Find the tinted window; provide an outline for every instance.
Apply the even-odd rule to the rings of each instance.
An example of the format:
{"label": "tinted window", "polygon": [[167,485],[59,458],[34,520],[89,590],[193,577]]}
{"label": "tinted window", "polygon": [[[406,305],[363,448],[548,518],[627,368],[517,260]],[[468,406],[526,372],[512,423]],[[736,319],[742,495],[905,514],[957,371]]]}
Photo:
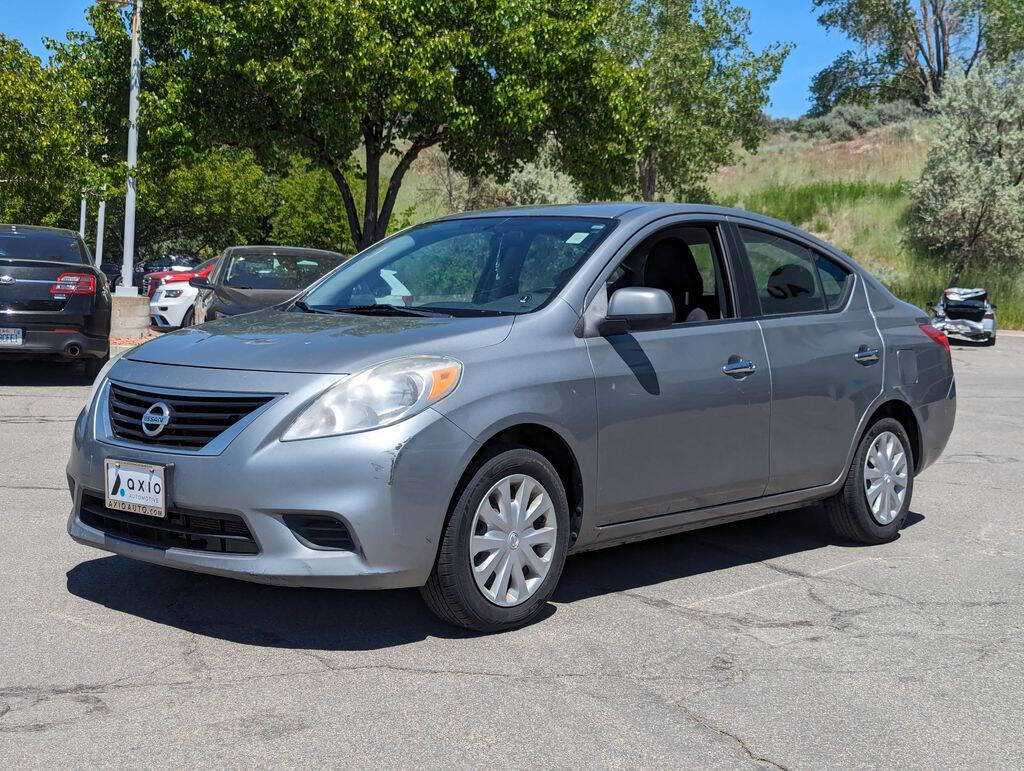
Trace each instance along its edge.
{"label": "tinted window", "polygon": [[369,248],[302,299],[308,306],[325,309],[376,303],[430,308],[455,315],[476,315],[529,312],[540,307],[562,287],[614,225],[606,220],[564,217],[494,216],[440,221],[413,228]]}
{"label": "tinted window", "polygon": [[32,260],[65,262],[79,264],[87,264],[76,237],[68,234],[29,230],[21,231],[5,229],[0,232],[0,257],[7,257]]}
{"label": "tinted window", "polygon": [[278,254],[267,252],[246,253],[234,251],[226,268],[224,286],[240,289],[282,290],[298,290],[304,288],[337,266],[344,258],[340,255],[316,254],[308,255]]}
{"label": "tinted window", "polygon": [[850,274],[847,269],[823,255],[817,254],[816,263],[828,307],[834,309],[842,305],[845,298],[847,287],[853,283],[848,280]]}
{"label": "tinted window", "polygon": [[739,229],[751,267],[762,310],[765,315],[773,315],[824,310],[826,305],[811,250],[785,238],[768,233],[740,227]]}

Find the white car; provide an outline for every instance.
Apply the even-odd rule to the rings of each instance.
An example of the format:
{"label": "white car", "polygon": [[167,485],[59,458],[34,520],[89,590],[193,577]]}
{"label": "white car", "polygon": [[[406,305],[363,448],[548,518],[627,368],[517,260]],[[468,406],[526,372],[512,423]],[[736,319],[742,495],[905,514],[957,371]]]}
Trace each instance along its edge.
{"label": "white car", "polygon": [[995,306],[989,300],[987,290],[983,288],[968,288],[952,287],[945,290],[938,304],[930,307],[934,310],[932,325],[948,335],[986,342],[990,345],[995,345],[997,326],[996,328]]}
{"label": "white car", "polygon": [[[153,326],[163,329],[170,329],[191,326],[194,321],[194,306],[199,290],[182,277],[174,276],[165,276],[159,280],[150,302],[150,315]],[[187,273],[187,277],[198,276],[206,277],[211,273],[217,258],[212,258]]]}

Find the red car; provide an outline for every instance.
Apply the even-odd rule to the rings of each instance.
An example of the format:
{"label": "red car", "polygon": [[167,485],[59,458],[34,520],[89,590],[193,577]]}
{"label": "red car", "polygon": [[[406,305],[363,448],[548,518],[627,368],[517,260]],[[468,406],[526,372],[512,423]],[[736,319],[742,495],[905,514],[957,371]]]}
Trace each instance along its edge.
{"label": "red car", "polygon": [[144,292],[152,299],[157,287],[162,283],[186,281],[196,277],[205,278],[209,276],[216,264],[217,258],[212,258],[202,263],[192,270],[182,271],[160,271],[146,274],[143,280]]}

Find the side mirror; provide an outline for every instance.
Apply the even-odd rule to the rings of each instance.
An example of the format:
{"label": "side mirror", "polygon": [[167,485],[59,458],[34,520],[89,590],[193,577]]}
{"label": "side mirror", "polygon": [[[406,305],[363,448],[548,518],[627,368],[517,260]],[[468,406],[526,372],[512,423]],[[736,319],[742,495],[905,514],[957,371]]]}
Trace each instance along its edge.
{"label": "side mirror", "polygon": [[614,292],[609,302],[606,317],[601,323],[599,328],[602,335],[612,335],[626,332],[666,328],[675,322],[675,307],[671,297],[665,290],[643,287],[625,287]]}
{"label": "side mirror", "polygon": [[204,277],[195,277],[189,280],[189,285],[198,289],[214,289],[213,285]]}

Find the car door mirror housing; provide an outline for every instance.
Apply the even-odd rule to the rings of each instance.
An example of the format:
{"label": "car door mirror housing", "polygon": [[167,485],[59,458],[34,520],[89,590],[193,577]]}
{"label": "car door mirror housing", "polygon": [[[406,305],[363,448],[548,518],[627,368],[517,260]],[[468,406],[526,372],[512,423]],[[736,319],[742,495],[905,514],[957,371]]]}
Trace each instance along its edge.
{"label": "car door mirror housing", "polygon": [[198,289],[213,289],[213,286],[206,277],[194,277],[189,280],[189,285]]}
{"label": "car door mirror housing", "polygon": [[601,322],[600,329],[602,335],[620,334],[625,332],[658,329],[670,326],[675,322],[675,308],[671,296],[664,290],[645,287],[624,287],[614,292],[609,301],[605,319]]}

